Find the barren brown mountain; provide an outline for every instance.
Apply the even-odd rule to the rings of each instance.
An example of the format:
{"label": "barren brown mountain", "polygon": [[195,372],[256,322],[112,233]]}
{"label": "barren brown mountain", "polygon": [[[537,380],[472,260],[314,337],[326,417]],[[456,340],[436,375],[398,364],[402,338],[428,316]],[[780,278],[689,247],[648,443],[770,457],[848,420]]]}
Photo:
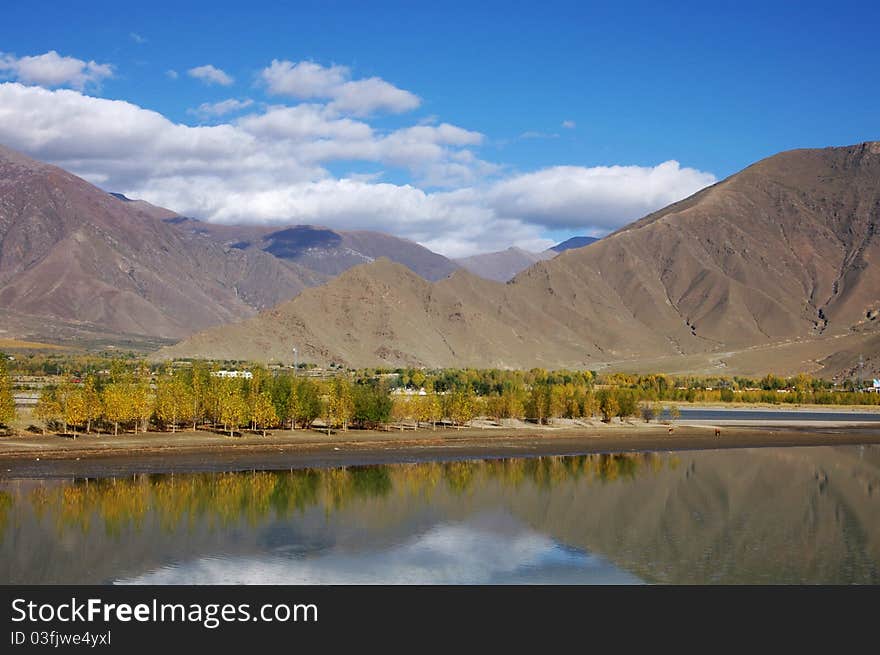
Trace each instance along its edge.
{"label": "barren brown mountain", "polygon": [[377,232],[340,232],[313,226],[232,226],[208,224],[118,193],[106,193],[74,175],[0,146],[0,331],[1,335],[84,345],[111,344],[149,348],[211,326],[242,319],[296,296],[304,288],[321,284],[346,269],[386,254],[430,280],[440,279],[458,268],[453,262],[413,242]]}
{"label": "barren brown mountain", "polygon": [[876,346],[880,307],[880,244],[875,236],[880,213],[880,142],[855,146],[791,151],[768,158],[691,197],[644,218],[585,248],[569,250],[551,260],[535,264],[505,286],[463,272],[431,285],[388,261],[360,266],[324,285],[243,323],[206,331],[160,352],[159,356],[214,356],[261,359],[289,357],[290,348],[296,344],[306,359],[360,366],[408,364],[434,366],[560,366],[597,368],[682,359],[693,369],[710,366],[724,373],[727,361],[759,348],[764,355],[741,369],[750,372],[774,369],[776,353],[788,353],[786,368],[830,373],[851,366],[853,353]]}
{"label": "barren brown mountain", "polygon": [[511,247],[506,250],[479,254],[455,260],[460,266],[481,277],[491,280],[506,282],[537,262],[553,258],[559,253],[550,249],[542,252],[530,252],[517,247]]}
{"label": "barren brown mountain", "polygon": [[0,311],[7,311],[4,329],[31,325],[29,336],[68,332],[57,325],[79,325],[84,333],[147,335],[154,337],[178,338],[202,328],[247,317],[294,295],[305,287],[323,282],[326,277],[262,252],[245,252],[225,247],[208,238],[179,231],[163,221],[174,212],[108,194],[64,170],[31,159],[0,146]]}
{"label": "barren brown mountain", "polygon": [[211,237],[227,246],[250,252],[262,251],[281,259],[307,268],[328,277],[337,275],[354,266],[371,262],[380,257],[386,257],[404,265],[426,279],[435,281],[446,277],[458,268],[456,263],[412,241],[380,232],[366,231],[340,231],[313,225],[273,226],[227,225],[211,224],[189,218],[175,217],[166,220],[180,229]]}

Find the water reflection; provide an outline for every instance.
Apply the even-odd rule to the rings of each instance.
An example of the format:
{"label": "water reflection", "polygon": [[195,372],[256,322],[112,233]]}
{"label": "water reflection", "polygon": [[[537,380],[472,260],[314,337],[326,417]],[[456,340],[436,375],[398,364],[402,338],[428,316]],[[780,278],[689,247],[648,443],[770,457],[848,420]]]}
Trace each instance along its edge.
{"label": "water reflection", "polygon": [[10,481],[0,485],[0,583],[130,582],[358,583],[653,582],[692,583],[791,582],[880,583],[880,447],[844,447],[659,454],[651,453],[359,467],[299,471],[136,476],[127,478],[70,481]]}
{"label": "water reflection", "polygon": [[348,548],[331,548],[314,556],[290,553],[234,558],[204,558],[165,567],[138,577],[117,581],[130,584],[494,584],[537,583],[578,584],[631,584],[639,580],[602,559],[579,550],[567,548],[524,526],[511,524],[503,514],[497,517],[481,516],[467,522],[437,525],[390,548],[351,552]]}

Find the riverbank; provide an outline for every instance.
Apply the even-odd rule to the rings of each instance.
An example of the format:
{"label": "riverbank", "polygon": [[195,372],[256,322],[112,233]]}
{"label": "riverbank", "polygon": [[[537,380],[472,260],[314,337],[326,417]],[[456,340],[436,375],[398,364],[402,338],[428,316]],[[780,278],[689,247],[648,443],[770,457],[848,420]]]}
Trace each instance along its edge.
{"label": "riverbank", "polygon": [[809,426],[795,422],[791,425],[722,427],[720,436],[710,425],[677,425],[671,434],[665,424],[628,422],[609,426],[524,427],[517,429],[425,429],[396,432],[352,430],[330,434],[317,431],[276,431],[266,436],[247,433],[234,437],[209,431],[112,435],[81,435],[77,439],[53,435],[34,435],[0,438],[0,478],[46,477],[101,477],[133,474],[322,467],[408,462],[631,452],[834,445],[880,444],[880,426],[854,423]]}

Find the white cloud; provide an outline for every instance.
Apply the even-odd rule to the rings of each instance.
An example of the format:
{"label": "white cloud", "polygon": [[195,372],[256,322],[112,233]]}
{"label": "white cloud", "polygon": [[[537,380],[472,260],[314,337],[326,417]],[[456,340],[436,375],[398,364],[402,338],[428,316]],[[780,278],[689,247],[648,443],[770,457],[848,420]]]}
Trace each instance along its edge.
{"label": "white cloud", "polygon": [[343,66],[336,66],[324,67],[318,64],[307,61],[295,63],[284,60],[273,60],[269,66],[261,71],[260,76],[267,86],[270,93],[276,95],[284,95],[304,99],[327,98],[332,97],[334,90],[346,82],[350,74],[348,69]]}
{"label": "white cloud", "polygon": [[345,114],[364,116],[377,112],[401,113],[417,108],[420,104],[420,98],[411,92],[399,88],[377,77],[355,80],[350,80],[351,74],[349,67],[337,65],[325,67],[310,61],[294,62],[283,60],[273,60],[269,66],[261,71],[260,76],[270,94],[287,96],[307,100],[316,99],[329,100],[329,109]]}
{"label": "white cloud", "polygon": [[170,69],[165,72],[165,75],[171,79],[175,80],[179,78],[179,75],[177,71],[172,69]]}
{"label": "white cloud", "polygon": [[209,64],[189,69],[187,72],[189,76],[200,80],[209,85],[214,84],[218,84],[224,86],[230,86],[235,80],[221,69],[217,68]]}
{"label": "white cloud", "polygon": [[222,116],[227,114],[239,112],[253,105],[253,99],[248,99],[240,100],[233,98],[213,103],[203,103],[196,108],[188,110],[188,112],[203,118],[209,118]]}
{"label": "white cloud", "polygon": [[551,228],[586,228],[611,230],[692,194],[716,180],[712,174],[689,168],[682,168],[677,161],[667,161],[653,167],[629,166],[601,166],[593,167],[559,166],[513,177],[495,184],[488,194],[489,203],[499,215],[542,225]]}
{"label": "white cloud", "polygon": [[574,129],[576,126],[576,122],[572,120],[564,120],[561,124],[562,127],[566,129]]}
{"label": "white cloud", "polygon": [[395,113],[400,113],[412,110],[418,107],[421,101],[416,95],[408,91],[400,89],[389,83],[376,77],[347,82],[337,89],[329,106],[334,109],[343,113],[350,113],[356,115],[367,115],[380,111]]}
{"label": "white cloud", "polygon": [[[594,234],[603,233],[690,194],[715,181],[713,175],[668,162],[656,166],[556,167],[503,177],[501,166],[481,160],[474,151],[486,140],[482,134],[449,124],[417,125],[390,131],[378,129],[365,121],[342,116],[324,104],[274,105],[217,125],[195,126],[174,123],[164,116],[128,102],[91,97],[69,89],[50,90],[11,82],[0,84],[0,142],[42,160],[57,164],[110,191],[118,191],[210,222],[321,223],[341,229],[373,229],[404,236],[449,256],[462,256],[515,245],[535,251],[551,244],[544,236],[546,229],[565,228]],[[333,176],[327,166],[357,161],[382,170],[382,182],[370,175]],[[410,183],[392,183],[400,174],[387,168],[408,170]]]}
{"label": "white cloud", "polygon": [[109,64],[99,64],[94,61],[85,61],[71,57],[62,56],[52,50],[44,54],[18,58],[13,55],[0,53],[0,75],[25,83],[51,87],[67,86],[81,90],[90,85],[99,85],[101,81],[113,76],[113,67]]}
{"label": "white cloud", "polygon": [[148,42],[148,39],[139,34],[134,32],[130,32],[129,36],[132,41],[138,44],[143,44]]}

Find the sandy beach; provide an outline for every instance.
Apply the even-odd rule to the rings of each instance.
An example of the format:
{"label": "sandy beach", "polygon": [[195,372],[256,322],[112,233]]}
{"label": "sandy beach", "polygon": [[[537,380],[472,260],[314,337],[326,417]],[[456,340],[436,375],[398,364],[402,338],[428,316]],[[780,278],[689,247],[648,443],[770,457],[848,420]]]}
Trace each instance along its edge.
{"label": "sandy beach", "polygon": [[55,435],[32,435],[0,438],[0,477],[39,477],[100,476],[197,471],[303,468],[387,463],[601,453],[831,445],[880,444],[880,425],[851,422],[806,422],[774,420],[773,425],[723,425],[717,437],[714,425],[680,424],[670,433],[667,425],[634,421],[605,426],[521,426],[517,428],[481,428],[391,431],[352,430],[330,434],[315,430],[277,431],[265,435],[246,433],[234,437],[210,431],[108,435],[104,434],[80,435],[77,439]]}

